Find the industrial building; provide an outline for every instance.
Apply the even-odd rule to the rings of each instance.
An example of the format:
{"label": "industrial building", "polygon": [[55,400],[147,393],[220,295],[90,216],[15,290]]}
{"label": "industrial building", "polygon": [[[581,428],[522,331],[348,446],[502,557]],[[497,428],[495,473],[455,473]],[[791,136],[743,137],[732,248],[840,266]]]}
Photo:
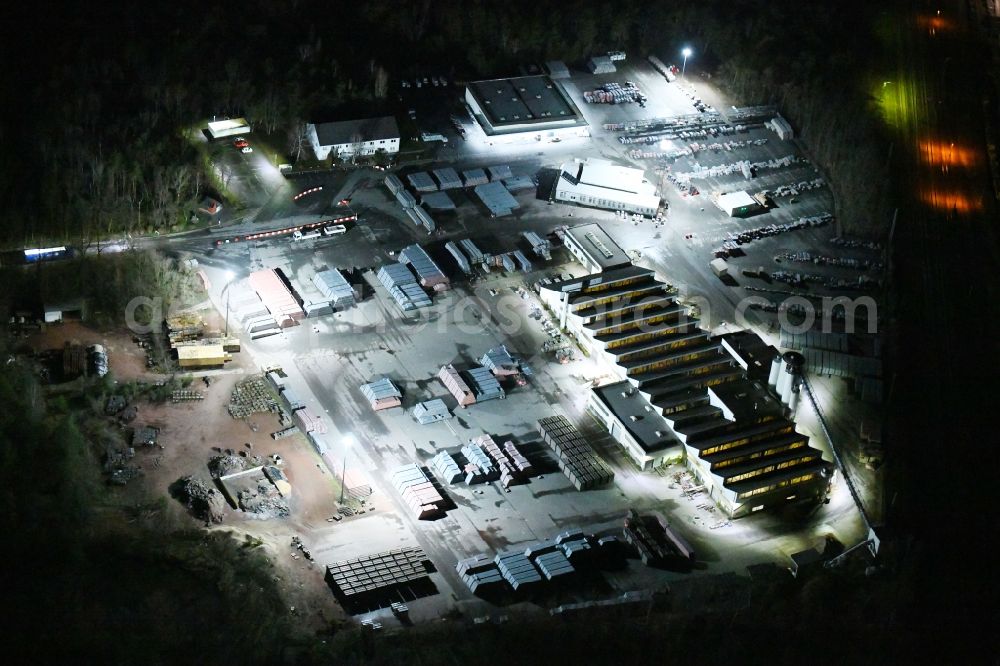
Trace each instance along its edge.
{"label": "industrial building", "polygon": [[655,186],[646,179],[643,170],[615,165],[609,161],[595,158],[582,161],[575,161],[563,164],[556,186],[555,200],[610,210],[618,210],[652,216],[658,213],[661,201]]}
{"label": "industrial building", "polygon": [[623,249],[616,243],[610,237],[599,224],[589,223],[568,229],[565,233],[563,240],[565,246],[576,259],[590,273],[597,273],[617,267],[630,265],[630,259]]}
{"label": "industrial building", "polygon": [[243,118],[235,118],[209,122],[207,128],[207,132],[210,138],[214,140],[216,139],[247,134],[251,132],[251,127],[247,121]]}
{"label": "industrial building", "polygon": [[753,214],[762,210],[763,208],[757,200],[745,191],[739,191],[735,192],[719,194],[715,200],[718,207],[724,212],[731,217],[744,217]]}
{"label": "industrial building", "polygon": [[794,412],[798,386],[796,378],[805,360],[798,354],[784,358],[755,335],[743,332],[714,338],[701,328],[685,307],[677,302],[650,270],[628,265],[580,278],[542,286],[541,299],[553,310],[562,328],[591,350],[591,356],[608,364],[623,381],[611,387],[598,388],[588,402],[591,411],[640,467],[646,468],[677,454],[653,455],[673,448],[672,440],[682,444],[686,463],[721,509],[730,517],[739,517],[768,506],[799,500],[824,498],[833,467],[786,416],[786,406]]}
{"label": "industrial building", "polygon": [[465,100],[473,116],[488,136],[520,136],[532,139],[538,136],[553,137],[562,136],[587,136],[588,126],[579,110],[560,85],[547,76],[537,75],[512,78],[471,82],[466,86]]}
{"label": "industrial building", "polygon": [[400,133],[395,117],[390,116],[313,124],[308,124],[306,130],[308,139],[317,160],[324,160],[332,154],[340,158],[356,155],[372,155],[381,150],[389,154],[399,153]]}

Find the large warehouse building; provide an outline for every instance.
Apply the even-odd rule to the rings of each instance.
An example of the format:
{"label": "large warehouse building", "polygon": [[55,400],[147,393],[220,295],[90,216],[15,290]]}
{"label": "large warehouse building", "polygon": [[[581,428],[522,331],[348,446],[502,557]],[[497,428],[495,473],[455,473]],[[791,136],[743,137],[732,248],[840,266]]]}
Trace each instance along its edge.
{"label": "large warehouse building", "polygon": [[563,89],[548,76],[540,75],[472,82],[467,85],[465,96],[466,102],[473,115],[488,137],[494,138],[525,139],[585,136],[589,134],[588,125],[577,107]]}
{"label": "large warehouse building", "polygon": [[555,200],[611,210],[620,210],[654,217],[660,208],[660,200],[655,185],[646,180],[644,170],[616,165],[606,160],[591,158],[585,161],[576,161],[563,164],[556,187]]}
{"label": "large warehouse building", "polygon": [[609,431],[636,465],[645,470],[682,457],[710,496],[727,515],[737,518],[770,506],[825,498],[833,468],[787,415],[781,401],[768,391],[768,371],[778,353],[753,334],[739,333],[713,338],[650,270],[628,264],[585,277],[548,284],[541,289],[541,299],[553,310],[563,327],[617,374],[621,381],[595,390],[588,400],[588,409]]}

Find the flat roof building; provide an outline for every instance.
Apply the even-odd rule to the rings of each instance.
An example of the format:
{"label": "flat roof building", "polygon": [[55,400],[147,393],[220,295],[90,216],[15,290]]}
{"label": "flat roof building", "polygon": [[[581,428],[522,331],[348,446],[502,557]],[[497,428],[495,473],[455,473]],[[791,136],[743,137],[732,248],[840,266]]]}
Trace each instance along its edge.
{"label": "flat roof building", "polygon": [[576,161],[563,164],[557,181],[555,200],[611,210],[618,210],[652,216],[657,214],[661,201],[656,191],[655,185],[646,180],[644,170],[616,165],[607,160],[592,158],[585,161]]}
{"label": "flat roof building", "polygon": [[628,456],[641,470],[648,470],[682,460],[684,455],[683,446],[674,438],[666,421],[628,381],[621,381],[593,389],[588,398],[587,408],[604,426],[615,440],[622,446]]}
{"label": "flat roof building", "polygon": [[742,217],[757,212],[762,209],[758,201],[745,191],[739,191],[717,195],[716,202],[720,209],[728,215],[732,217]]}
{"label": "flat roof building", "polygon": [[616,267],[630,264],[630,259],[623,249],[609,236],[598,223],[590,223],[567,229],[564,238],[564,244],[570,252],[585,268],[589,273],[598,273]]}
{"label": "flat roof building", "polygon": [[371,155],[380,150],[390,154],[399,152],[400,132],[394,116],[382,117],[312,124],[307,125],[307,137],[317,160],[325,160],[331,153],[338,157],[357,155]]}
{"label": "flat roof building", "polygon": [[538,75],[512,78],[479,81],[467,83],[465,99],[474,116],[488,136],[528,132],[535,133],[565,129],[578,130],[587,128],[587,124],[579,110],[562,88],[548,76]]}
{"label": "flat roof building", "polygon": [[243,118],[235,118],[209,122],[207,128],[208,133],[211,138],[215,139],[246,134],[251,132],[251,127],[247,121]]}

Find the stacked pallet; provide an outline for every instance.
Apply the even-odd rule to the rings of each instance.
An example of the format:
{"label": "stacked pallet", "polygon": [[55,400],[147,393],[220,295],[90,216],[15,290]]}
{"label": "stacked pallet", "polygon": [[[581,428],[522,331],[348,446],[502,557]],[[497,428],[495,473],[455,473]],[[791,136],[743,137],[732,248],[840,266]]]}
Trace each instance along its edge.
{"label": "stacked pallet", "polygon": [[653,565],[662,563],[670,557],[671,551],[667,546],[650,528],[649,521],[638,514],[635,510],[631,509],[626,517],[624,522],[623,535],[626,542],[634,546],[638,552],[641,560],[647,565]]}
{"label": "stacked pallet", "polygon": [[517,375],[520,371],[519,364],[510,354],[505,345],[501,345],[485,352],[479,361],[482,366],[488,369],[497,377],[501,377]]}
{"label": "stacked pallet", "polygon": [[495,166],[487,167],[487,171],[489,174],[491,182],[513,177],[513,174],[509,165],[497,165]]}
{"label": "stacked pallet", "polygon": [[557,578],[572,574],[575,570],[573,566],[567,558],[562,552],[556,550],[539,555],[534,559],[534,563],[547,580],[551,581]]}
{"label": "stacked pallet", "polygon": [[414,208],[417,204],[415,197],[405,189],[401,189],[395,193],[395,195],[397,200],[404,209]]}
{"label": "stacked pallet", "polygon": [[473,187],[478,185],[485,184],[489,182],[487,175],[483,169],[471,169],[462,172],[465,187]]}
{"label": "stacked pallet", "polygon": [[450,364],[442,367],[439,372],[438,377],[455,398],[458,402],[459,406],[463,408],[476,402],[475,396],[454,366]]}
{"label": "stacked pallet", "polygon": [[430,460],[430,466],[433,472],[440,478],[450,484],[456,483],[462,480],[464,476],[461,469],[453,456],[446,451],[441,451]]}
{"label": "stacked pallet", "polygon": [[402,394],[389,378],[384,377],[371,383],[362,385],[361,390],[365,397],[368,399],[373,410],[377,411],[400,406],[401,402]]}
{"label": "stacked pallet", "polygon": [[439,399],[434,399],[418,403],[413,409],[412,414],[419,424],[424,425],[452,418],[452,415],[443,400]]}
{"label": "stacked pallet", "polygon": [[490,588],[495,588],[503,585],[504,579],[493,559],[483,553],[457,562],[456,569],[462,579],[473,593],[485,592]]}
{"label": "stacked pallet", "polygon": [[454,189],[462,187],[462,182],[456,170],[450,167],[445,167],[433,170],[434,176],[440,185],[440,190]]}
{"label": "stacked pallet", "polygon": [[348,282],[341,272],[335,269],[330,269],[317,272],[311,280],[332,308],[345,308],[354,305],[356,301],[356,293],[354,289]]}
{"label": "stacked pallet", "polygon": [[519,481],[517,472],[507,459],[502,450],[495,442],[490,435],[483,435],[472,440],[472,443],[478,446],[487,454],[499,470],[501,484],[505,489]]}
{"label": "stacked pallet", "polygon": [[398,259],[401,264],[407,264],[417,276],[421,286],[439,291],[448,289],[450,285],[449,279],[420,245],[413,244],[399,251]]}
{"label": "stacked pallet", "polygon": [[418,192],[432,192],[438,190],[438,186],[427,172],[417,172],[407,176],[407,178],[414,189]]}
{"label": "stacked pallet", "polygon": [[343,481],[346,495],[357,500],[373,495],[373,490],[367,477],[363,472],[356,468],[348,468],[344,474],[344,479]]}
{"label": "stacked pallet", "polygon": [[328,583],[341,598],[350,601],[365,595],[416,582],[428,577],[428,569],[427,558],[423,550],[417,547],[406,547],[389,551],[333,563],[327,566],[326,576]]}
{"label": "stacked pallet", "polygon": [[469,463],[465,468],[466,474],[466,483],[470,485],[476,483],[493,481],[499,478],[500,474],[498,469],[479,445],[470,443],[463,446],[461,450],[463,455]]}
{"label": "stacked pallet", "polygon": [[494,560],[501,575],[511,586],[516,591],[533,584],[543,582],[538,570],[521,550],[498,553]]}
{"label": "stacked pallet", "polygon": [[299,398],[297,393],[286,385],[281,392],[281,396],[284,400],[287,406],[289,412],[293,413],[304,408],[305,406],[304,402]]}
{"label": "stacked pallet", "polygon": [[506,395],[502,387],[489,369],[484,367],[474,367],[467,371],[471,384],[473,390],[475,394],[476,402],[480,402],[495,399],[504,399]]}
{"label": "stacked pallet", "polygon": [[415,464],[409,464],[396,469],[389,476],[394,486],[413,513],[421,520],[434,518],[444,514],[446,503],[444,497],[440,494],[423,469]]}
{"label": "stacked pallet", "polygon": [[610,483],[614,477],[614,472],[593,450],[574,426],[563,416],[544,417],[538,421],[539,432],[546,443],[556,454],[559,460],[559,467],[576,488],[581,491],[599,487]]}
{"label": "stacked pallet", "polygon": [[279,326],[283,328],[295,325],[306,316],[298,302],[285,283],[274,269],[269,269],[252,272],[249,277],[249,283]]}
{"label": "stacked pallet", "polygon": [[416,278],[410,269],[401,263],[383,265],[379,270],[376,276],[404,312],[423,307],[431,306],[431,300],[418,284]]}
{"label": "stacked pallet", "polygon": [[305,433],[309,433],[313,432],[323,434],[327,432],[327,428],[325,422],[318,416],[312,413],[312,411],[307,407],[294,412],[293,418],[297,426]]}
{"label": "stacked pallet", "polygon": [[533,475],[534,471],[530,461],[522,454],[518,450],[512,441],[506,441],[503,446],[506,455],[513,465],[516,470],[524,477],[529,477]]}
{"label": "stacked pallet", "polygon": [[394,195],[403,189],[403,185],[397,176],[391,174],[387,174],[384,179],[384,183],[387,188]]}
{"label": "stacked pallet", "polygon": [[556,537],[556,543],[560,548],[565,556],[570,562],[578,564],[590,558],[591,545],[582,531],[577,530],[563,532]]}

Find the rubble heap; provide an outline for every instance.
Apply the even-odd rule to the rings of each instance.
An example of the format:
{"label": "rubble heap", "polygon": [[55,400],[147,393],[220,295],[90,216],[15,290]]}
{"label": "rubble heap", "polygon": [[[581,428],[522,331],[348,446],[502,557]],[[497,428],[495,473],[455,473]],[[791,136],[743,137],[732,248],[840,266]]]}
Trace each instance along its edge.
{"label": "rubble heap", "polygon": [[258,481],[255,491],[248,489],[240,491],[237,500],[241,509],[257,518],[263,519],[287,517],[290,513],[290,508],[288,502],[281,495],[277,488],[268,480],[263,478]]}
{"label": "rubble heap", "polygon": [[211,487],[202,481],[191,476],[184,476],[175,484],[174,493],[175,497],[185,505],[195,517],[213,523],[221,523],[225,515],[226,502],[221,492]]}

